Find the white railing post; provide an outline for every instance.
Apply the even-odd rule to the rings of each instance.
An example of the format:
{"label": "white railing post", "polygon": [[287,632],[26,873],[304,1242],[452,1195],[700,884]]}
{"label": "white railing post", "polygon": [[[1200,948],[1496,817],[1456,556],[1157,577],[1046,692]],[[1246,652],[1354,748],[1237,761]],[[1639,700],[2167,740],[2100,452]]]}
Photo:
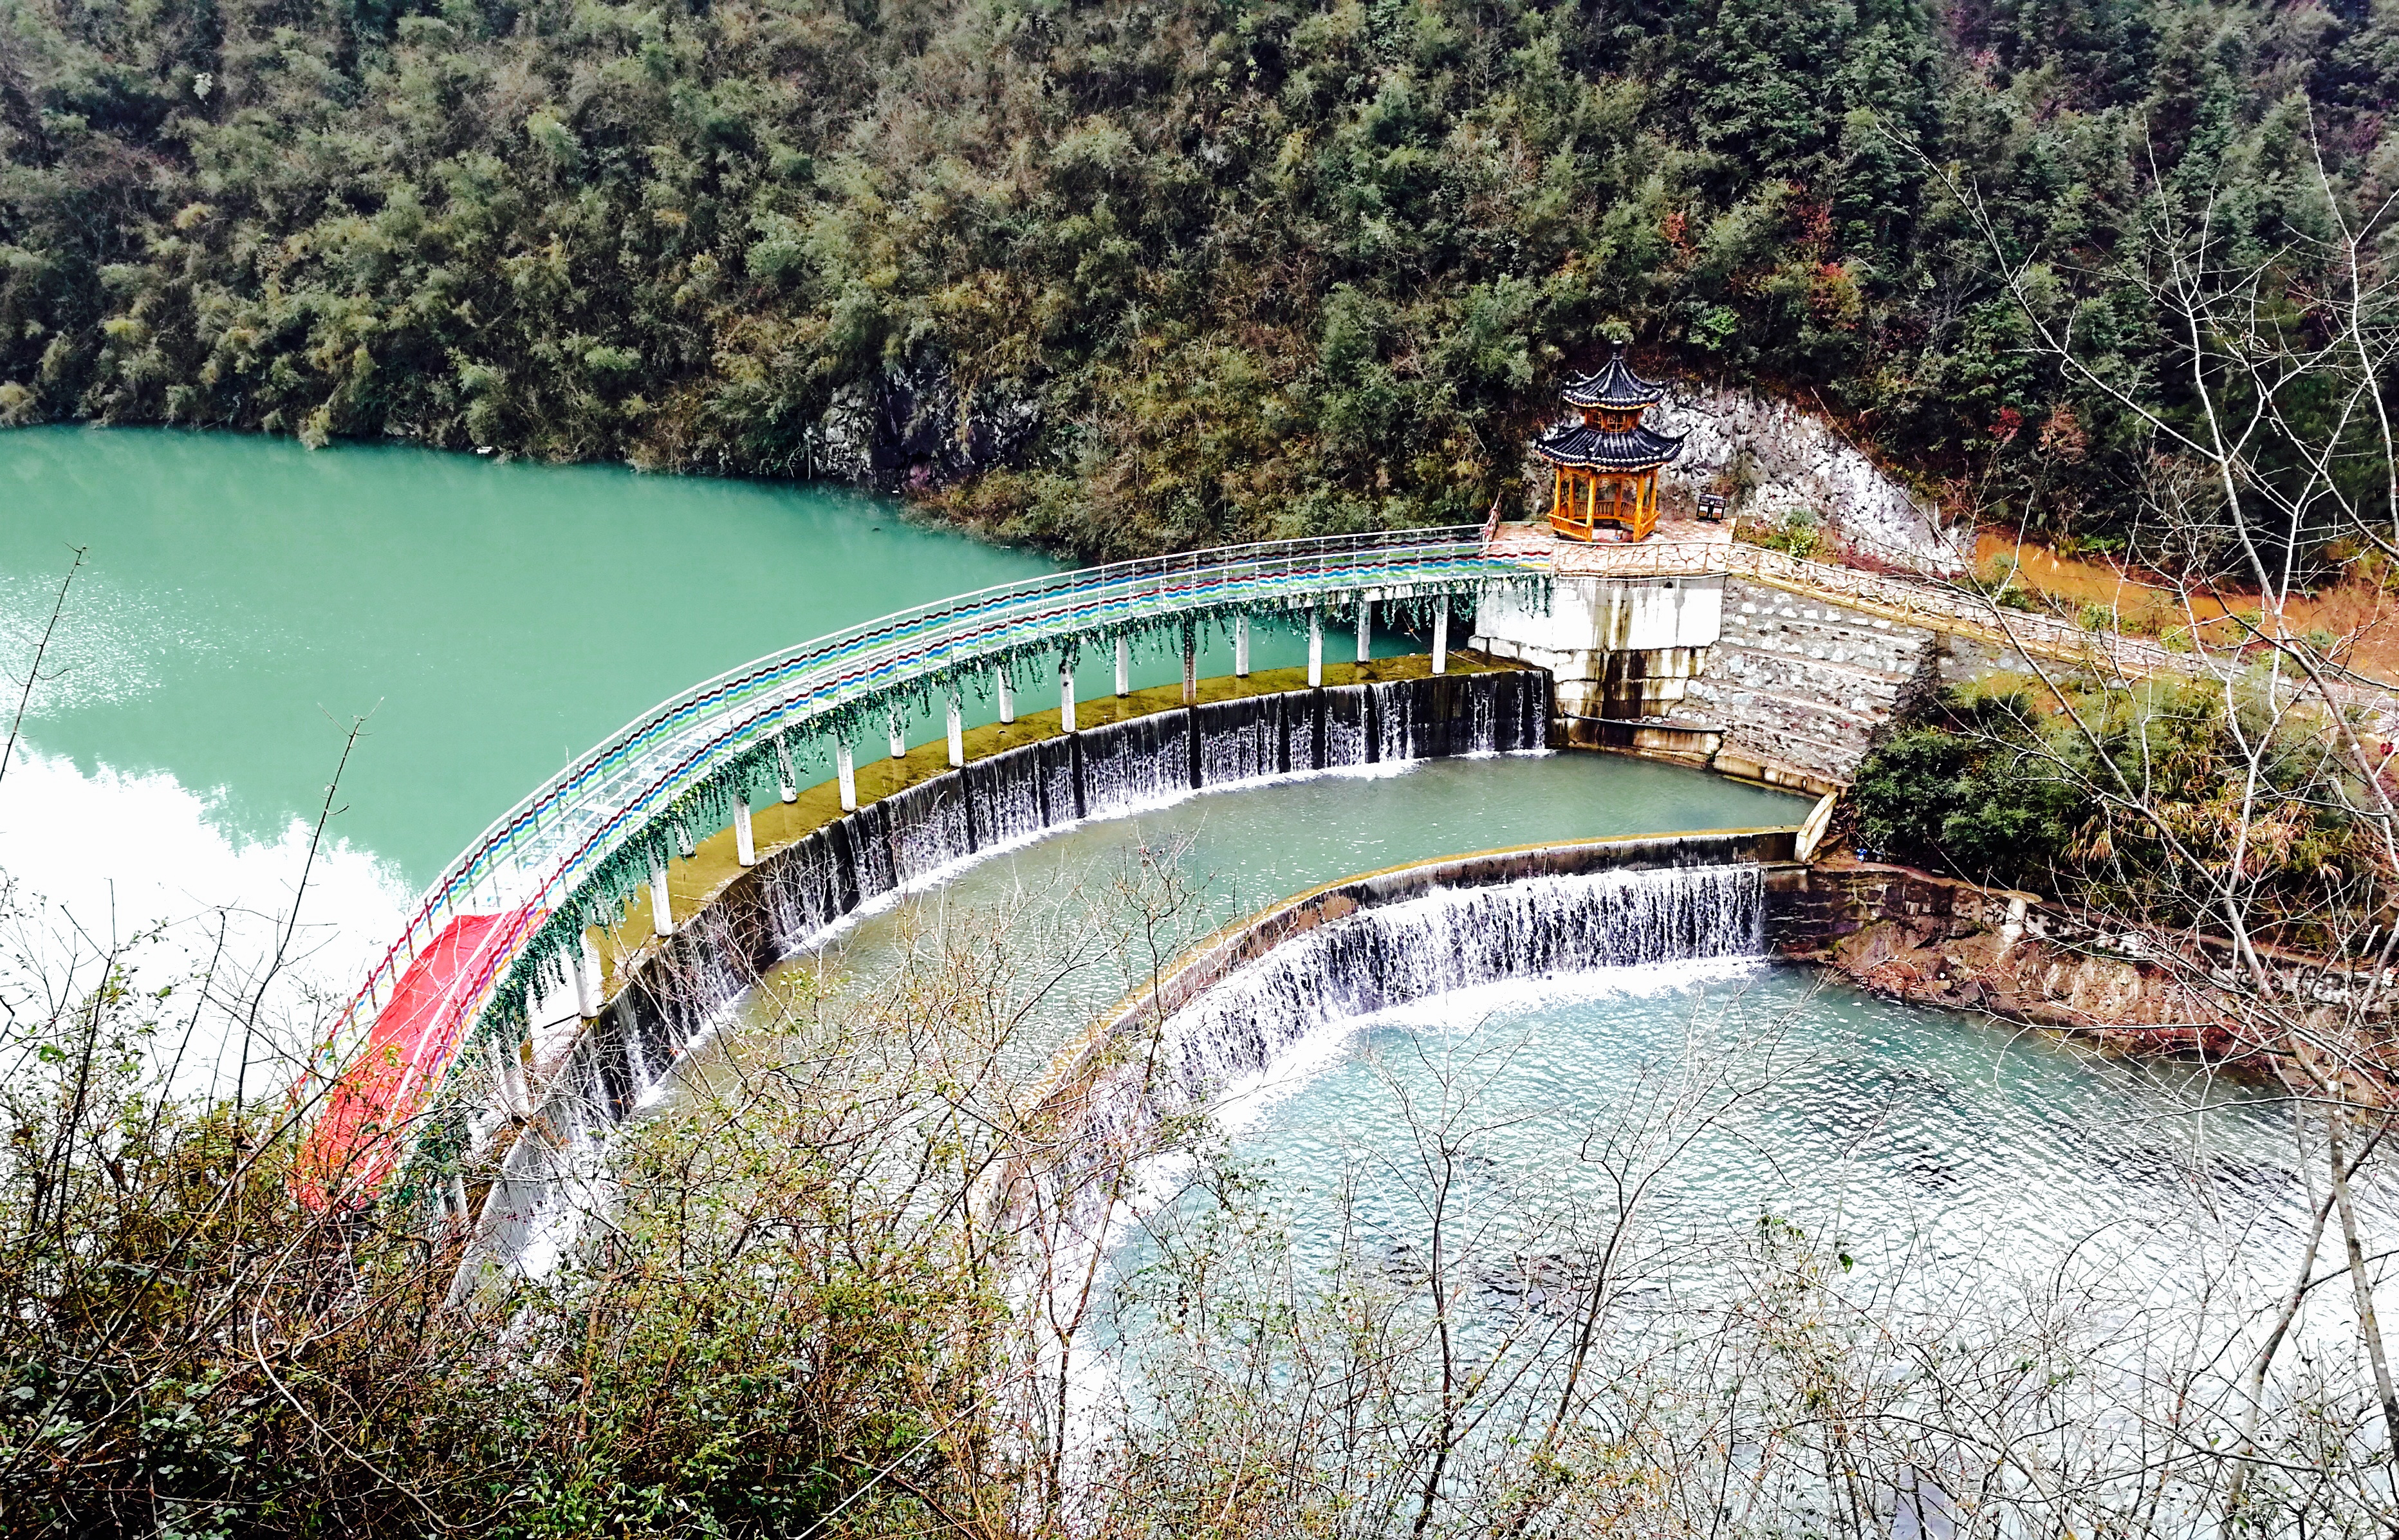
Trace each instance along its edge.
{"label": "white railing post", "polygon": [[845,812],[855,812],[859,805],[856,787],[853,751],[849,743],[845,739],[836,744],[835,758],[841,806]]}
{"label": "white railing post", "polygon": [[1062,654],[1060,666],[1061,723],[1063,731],[1072,733],[1076,731],[1075,685],[1071,661]]}
{"label": "white railing post", "polygon": [[966,763],[963,743],[962,704],[955,689],[950,693],[947,702],[946,734],[949,763],[953,767],[961,767]]}
{"label": "white railing post", "polygon": [[745,793],[738,797],[734,806],[733,825],[736,837],[738,865],[746,868],[756,864],[752,810]]}
{"label": "white railing post", "polygon": [[671,901],[668,891],[668,870],[664,859],[654,855],[651,861],[650,889],[653,930],[658,937],[670,936],[674,929]]}
{"label": "white railing post", "polygon": [[1009,669],[1004,666],[996,671],[1000,723],[1004,724],[1013,723],[1016,718],[1011,674]]}
{"label": "white railing post", "polygon": [[1321,609],[1311,608],[1309,618],[1308,683],[1310,688],[1321,687],[1322,681],[1322,617]]}
{"label": "white railing post", "polygon": [[1115,640],[1115,694],[1120,697],[1131,694],[1130,669],[1131,664],[1129,637],[1119,634]]}
{"label": "white railing post", "polygon": [[1247,613],[1241,613],[1235,617],[1234,650],[1234,672],[1237,677],[1247,677],[1250,673],[1250,618]]}
{"label": "white railing post", "polygon": [[1443,595],[1439,598],[1439,607],[1435,612],[1432,632],[1431,672],[1436,675],[1445,673],[1448,645],[1449,614],[1449,596]]}

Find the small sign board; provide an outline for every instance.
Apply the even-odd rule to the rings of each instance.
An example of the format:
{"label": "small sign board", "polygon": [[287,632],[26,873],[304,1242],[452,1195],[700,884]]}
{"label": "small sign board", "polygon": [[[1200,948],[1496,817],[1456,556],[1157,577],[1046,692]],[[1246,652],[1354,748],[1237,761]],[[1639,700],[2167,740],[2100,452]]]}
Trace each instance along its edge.
{"label": "small sign board", "polygon": [[1725,518],[1728,501],[1724,495],[1714,493],[1700,493],[1697,497],[1698,516],[1701,520],[1720,521]]}

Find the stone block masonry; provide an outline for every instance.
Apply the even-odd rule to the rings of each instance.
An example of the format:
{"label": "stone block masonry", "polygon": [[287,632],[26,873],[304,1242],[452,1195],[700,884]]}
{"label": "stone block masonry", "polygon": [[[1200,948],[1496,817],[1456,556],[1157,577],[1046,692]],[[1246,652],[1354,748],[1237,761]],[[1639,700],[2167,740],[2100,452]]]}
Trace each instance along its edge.
{"label": "stone block masonry", "polygon": [[1942,647],[1935,633],[1736,578],[1727,579],[1722,630],[1700,674],[1685,684],[1680,700],[1665,714],[1671,723],[1713,728],[1724,735],[1720,753],[1741,761],[1789,766],[1835,783],[1850,780],[1875,733],[1890,722],[1913,693],[1926,688],[1940,675]]}

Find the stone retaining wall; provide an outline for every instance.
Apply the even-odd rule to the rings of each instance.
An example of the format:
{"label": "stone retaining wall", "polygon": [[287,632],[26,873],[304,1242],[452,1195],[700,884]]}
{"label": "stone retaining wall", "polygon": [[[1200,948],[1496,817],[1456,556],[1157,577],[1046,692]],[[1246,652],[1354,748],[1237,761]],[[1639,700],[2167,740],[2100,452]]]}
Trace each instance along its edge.
{"label": "stone retaining wall", "polygon": [[1719,768],[1767,778],[1742,764],[1789,767],[1828,782],[1847,784],[1875,738],[1917,696],[1938,688],[2026,667],[2013,653],[1734,577],[1726,580],[1721,634],[1698,675],[1685,684],[1680,700],[1665,713],[1668,723],[1721,732]]}

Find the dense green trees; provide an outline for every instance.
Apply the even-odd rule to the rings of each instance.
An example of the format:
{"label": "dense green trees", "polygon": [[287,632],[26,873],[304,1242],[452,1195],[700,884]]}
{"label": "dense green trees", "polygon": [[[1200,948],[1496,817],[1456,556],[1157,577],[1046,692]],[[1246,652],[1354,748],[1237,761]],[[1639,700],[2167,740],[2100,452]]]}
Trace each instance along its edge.
{"label": "dense green trees", "polygon": [[2220,893],[2237,892],[2239,915],[2261,941],[2331,953],[2377,924],[2390,860],[2370,805],[2377,794],[2308,702],[2262,675],[2218,683],[2060,679],[2054,690],[2026,679],[1945,692],[1877,744],[1860,765],[1852,792],[1858,837],[1873,853],[1999,886],[2026,888],[2088,906],[2125,923],[2222,932],[2227,917]]}
{"label": "dense green trees", "polygon": [[2311,183],[2311,129],[2342,184],[2375,194],[2399,160],[2377,114],[2399,90],[2392,15],[2112,0],[1960,1],[1944,12],[1890,0],[1623,0],[1561,10],[1511,1],[763,0],[644,7],[541,0],[7,0],[0,6],[0,413],[380,436],[692,469],[809,475],[831,453],[818,426],[841,390],[946,374],[963,419],[1039,406],[1014,468],[949,492],[956,512],[1091,555],[1242,535],[1473,517],[1512,480],[1559,371],[1621,328],[1652,365],[1798,391],[1986,512],[2096,528],[2125,514],[2145,444],[2135,426],[2032,361],[1984,239],[1929,166],[1955,167],[2084,340],[2127,377],[2172,377],[2175,345],[2110,266],[2135,263],[2161,200],[2216,197],[2247,255],[2306,237],[2292,190]]}

